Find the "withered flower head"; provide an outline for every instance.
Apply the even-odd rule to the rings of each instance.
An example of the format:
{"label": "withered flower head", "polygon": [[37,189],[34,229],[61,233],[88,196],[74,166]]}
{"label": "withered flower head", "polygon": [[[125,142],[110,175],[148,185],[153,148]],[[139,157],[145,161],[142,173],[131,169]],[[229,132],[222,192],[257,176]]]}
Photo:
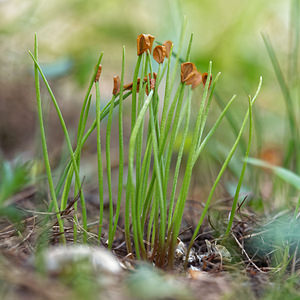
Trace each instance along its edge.
{"label": "withered flower head", "polygon": [[118,76],[114,76],[113,79],[113,95],[117,95],[120,91],[120,77]]}
{"label": "withered flower head", "polygon": [[[153,89],[154,89],[157,76],[157,73],[155,72],[153,72],[152,76],[150,72],[148,75],[148,78],[146,75],[143,79],[143,82],[146,83],[147,83],[149,76],[150,84],[150,88]],[[133,82],[130,83],[125,85],[124,86],[124,90],[132,90],[133,84]],[[137,80],[137,92],[139,92],[140,88],[140,84],[141,80],[139,77]],[[146,92],[148,95],[148,84],[146,84]]]}
{"label": "withered flower head", "polygon": [[192,89],[194,89],[199,85],[200,85],[202,81],[202,77],[201,73],[197,71],[194,76],[192,82]]}
{"label": "withered flower head", "polygon": [[[205,73],[202,74],[202,78],[203,86],[205,86],[207,79],[208,75],[209,74],[205,72]],[[212,80],[212,74],[210,77],[209,89],[210,88]]]}
{"label": "withered flower head", "polygon": [[153,57],[157,63],[162,64],[166,55],[166,47],[164,46],[159,45],[155,47],[153,51]]}
{"label": "withered flower head", "polygon": [[[153,90],[154,90],[156,82],[157,74],[158,73],[154,72],[153,73],[151,77],[151,73],[148,74],[150,82],[150,89]],[[147,78],[146,76],[144,79],[144,80],[146,83],[146,94],[149,95],[148,83]]]}
{"label": "withered flower head", "polygon": [[184,83],[184,82],[188,85],[192,83],[188,81],[195,75],[195,74],[197,70],[195,65],[193,63],[187,62],[181,64],[181,82]]}
{"label": "withered flower head", "polygon": [[[148,75],[150,81],[152,77],[153,78],[156,80],[157,76],[157,73],[155,72],[153,72],[152,76],[150,72]],[[144,78],[144,82],[146,82],[148,80],[146,75]]]}
{"label": "withered flower head", "polygon": [[98,82],[99,81],[102,69],[102,65],[99,65],[95,78],[95,82]]}
{"label": "withered flower head", "polygon": [[163,45],[164,47],[165,45],[166,51],[166,57],[169,58],[169,55],[173,44],[172,41],[168,40],[164,42]]}
{"label": "withered flower head", "polygon": [[152,50],[152,47],[155,37],[149,34],[140,34],[137,38],[137,55],[140,56],[140,55],[148,50],[149,50],[150,54]]}
{"label": "withered flower head", "polygon": [[187,85],[192,85],[192,87],[193,89],[197,87],[202,81],[202,76],[200,72],[199,72],[194,64],[189,62],[187,62],[182,64],[181,65],[181,82],[186,84]]}

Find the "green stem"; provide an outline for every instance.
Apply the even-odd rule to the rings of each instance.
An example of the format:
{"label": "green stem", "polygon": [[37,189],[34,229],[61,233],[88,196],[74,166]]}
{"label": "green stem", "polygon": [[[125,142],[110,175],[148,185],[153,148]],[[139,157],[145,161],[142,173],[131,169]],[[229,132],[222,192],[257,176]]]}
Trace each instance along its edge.
{"label": "green stem", "polygon": [[112,104],[109,111],[107,126],[106,131],[106,166],[107,178],[108,186],[109,206],[109,221],[108,242],[108,247],[110,250],[112,246],[112,242],[113,236],[112,238],[113,230],[113,205],[112,192],[111,171],[110,147],[111,128],[112,122],[113,104]]}
{"label": "green stem", "polygon": [[138,58],[135,69],[133,78],[132,95],[132,104],[131,121],[131,128],[132,130],[135,124],[136,118],[136,100],[137,86],[137,82],[139,71],[140,66],[142,57],[145,54],[138,56]]}
{"label": "green stem", "polygon": [[[210,205],[211,200],[213,196],[215,190],[219,182],[231,159],[235,152],[241,138],[248,119],[250,106],[245,116],[241,127],[238,135],[233,146],[232,147],[221,168],[217,177],[212,187],[204,208],[200,217],[199,221],[191,239],[186,256],[187,259],[189,255],[189,253],[196,238],[200,228],[206,215]],[[251,102],[252,106],[256,100],[261,87],[262,82],[262,78],[260,78],[260,82],[256,93]],[[186,263],[187,265],[187,260]]]}
{"label": "green stem", "polygon": [[84,122],[84,116],[87,112],[88,114],[87,103],[88,99],[90,95],[92,87],[94,83],[97,72],[102,60],[104,52],[101,52],[93,74],[90,81],[83,103],[82,108],[80,115],[78,126],[77,135],[77,144],[80,144],[80,142],[84,132],[86,122]]}
{"label": "green stem", "polygon": [[177,158],[177,160],[174,175],[172,189],[169,206],[168,221],[168,230],[170,229],[172,216],[173,214],[173,210],[175,198],[176,189],[178,180],[179,173],[185,145],[186,138],[188,134],[189,125],[190,121],[191,107],[191,99],[192,93],[190,93],[190,95],[187,100],[187,109],[184,109],[184,115],[188,114],[187,115],[185,123],[184,130],[180,147]]}
{"label": "green stem", "polygon": [[100,108],[100,95],[99,82],[95,82],[96,94],[96,112],[97,134],[97,160],[98,180],[99,202],[99,223],[98,238],[100,242],[101,240],[103,221],[104,200],[103,195],[103,167],[101,149],[101,129],[100,125],[101,123],[100,119],[101,115]]}
{"label": "green stem", "polygon": [[138,233],[137,235],[136,209],[135,196],[134,194],[135,190],[133,184],[134,155],[137,136],[141,125],[144,120],[145,115],[153,96],[153,90],[151,90],[149,95],[146,99],[144,104],[137,118],[134,126],[132,130],[130,139],[129,144],[128,172],[127,187],[126,191],[126,195],[125,224],[125,237],[127,249],[129,253],[132,252],[130,238],[130,209],[129,211],[130,199],[131,199],[132,224],[133,228],[133,235],[136,248],[136,252],[137,258],[140,258],[139,250]]}
{"label": "green stem", "polygon": [[249,110],[248,108],[249,116],[249,129],[248,144],[247,149],[245,154],[245,158],[241,172],[236,190],[234,197],[230,215],[230,217],[226,231],[225,236],[228,236],[232,227],[233,222],[235,213],[237,207],[239,196],[239,194],[243,180],[247,165],[247,161],[249,156],[251,146],[253,126],[252,125],[253,121],[252,116],[252,106],[256,99],[262,84],[262,78],[260,78],[260,82],[259,84],[258,91],[252,100],[250,96],[249,99]]}
{"label": "green stem", "polygon": [[[81,186],[78,168],[77,165],[69,135],[61,112],[55,97],[43,72],[41,68],[36,60],[30,51],[29,52],[29,53],[36,65],[38,70],[41,75],[44,82],[46,86],[53,103],[60,121],[65,137],[70,154],[75,173],[75,179],[76,185],[80,187]],[[86,242],[87,240],[87,218],[86,211],[85,202],[82,190],[82,187],[80,190],[80,195],[82,210],[83,231],[83,241]]]}
{"label": "green stem", "polygon": [[[75,152],[75,156],[77,160],[79,154],[82,150],[87,140],[97,126],[97,124],[96,119],[95,119],[92,124],[83,137],[81,141],[81,144],[77,145]],[[62,173],[58,181],[56,188],[56,195],[59,195],[61,189],[65,180],[70,169],[72,164],[70,160]],[[112,100],[110,100],[100,113],[100,121],[102,121],[107,115],[109,111],[109,108],[112,102]],[[123,96],[123,101],[131,95],[131,91],[130,91]],[[114,102],[114,107],[118,106],[120,102],[120,100],[119,99]]]}
{"label": "green stem", "polygon": [[[34,64],[35,83],[36,91],[36,96],[38,112],[39,121],[41,136],[42,145],[44,160],[48,181],[50,193],[54,206],[59,226],[59,229],[62,234],[62,242],[66,245],[66,239],[64,233],[64,226],[61,217],[57,200],[55,191],[51,172],[51,168],[48,153],[46,139],[45,131],[44,126],[42,108],[40,90],[39,77],[38,68],[36,64]],[[34,58],[37,62],[38,58],[38,43],[37,36],[35,33],[34,56]]]}
{"label": "green stem", "polygon": [[[170,227],[170,231],[172,231],[171,241],[169,245],[170,252],[169,253],[169,266],[173,265],[174,255],[173,250],[175,247],[180,228],[184,209],[185,204],[188,193],[192,172],[194,164],[194,158],[199,138],[199,134],[200,130],[204,107],[207,97],[209,85],[209,80],[207,80],[204,91],[201,106],[197,118],[189,154],[186,168],[181,189],[179,195],[179,197],[175,207],[174,214],[172,220],[172,224]],[[210,61],[208,76],[209,79],[211,75],[212,64]]]}

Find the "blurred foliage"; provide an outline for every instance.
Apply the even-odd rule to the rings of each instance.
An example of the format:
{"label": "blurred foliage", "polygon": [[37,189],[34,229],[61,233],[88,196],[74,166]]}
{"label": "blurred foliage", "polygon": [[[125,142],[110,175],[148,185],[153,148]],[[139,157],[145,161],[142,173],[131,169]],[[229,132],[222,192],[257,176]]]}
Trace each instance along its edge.
{"label": "blurred foliage", "polygon": [[147,300],[148,299],[192,299],[184,285],[174,279],[165,277],[150,265],[141,265],[127,278],[127,285],[133,299]]}
{"label": "blurred foliage", "polygon": [[[84,91],[100,51],[104,51],[102,82],[102,95],[106,100],[111,96],[112,76],[120,73],[122,45],[126,45],[126,69],[132,71],[124,75],[127,82],[132,74],[136,58],[136,36],[141,33],[150,33],[156,36],[157,41],[171,40],[177,43],[183,15],[188,16],[187,41],[190,32],[194,32],[194,38],[191,59],[203,73],[207,70],[209,60],[213,60],[213,74],[221,70],[222,75],[217,88],[218,99],[212,105],[212,117],[208,122],[208,126],[214,122],[219,110],[233,94],[237,94],[238,98],[231,111],[231,115],[216,134],[219,146],[212,146],[209,155],[219,164],[223,150],[229,148],[235,136],[234,127],[239,128],[243,114],[247,107],[247,95],[256,88],[260,74],[263,76],[263,87],[254,113],[255,121],[255,142],[252,148],[252,156],[259,156],[264,149],[279,148],[285,151],[287,118],[284,101],[261,36],[262,32],[270,37],[284,75],[289,73],[289,59],[293,49],[292,36],[294,29],[290,20],[295,13],[291,4],[296,1],[264,0],[254,0],[250,2],[245,0],[214,1],[206,0],[199,1],[195,0],[117,0],[113,1],[105,0],[68,0],[62,1],[30,0],[26,1],[16,0],[1,0],[0,5],[0,61],[1,65],[0,76],[0,85],[9,82],[14,83],[20,80],[31,81],[32,63],[27,53],[27,49],[32,49],[34,32],[38,32],[40,48],[40,61],[49,78],[64,77],[63,85],[60,90],[61,97],[79,101],[83,98]],[[239,173],[241,161],[233,160],[231,167],[232,173]],[[236,156],[241,158],[245,145],[241,144],[240,151]],[[196,93],[202,93],[200,88]]]}
{"label": "blurred foliage", "polygon": [[[238,100],[235,107],[241,107],[240,102],[247,106],[247,95],[257,84],[259,76],[263,75],[264,81],[263,98],[257,104],[272,112],[269,121],[273,125],[271,118],[274,114],[283,116],[283,104],[277,95],[279,90],[274,84],[274,77],[261,36],[262,32],[269,33],[278,52],[279,58],[288,51],[288,37],[289,1],[261,0],[246,1],[232,0],[228,1],[218,0],[212,2],[208,0],[198,1],[194,0],[180,1],[114,0],[93,0],[37,1],[5,0],[0,2],[0,62],[2,66],[1,76],[15,81],[21,72],[31,72],[31,62],[27,55],[27,50],[32,48],[34,31],[38,33],[40,41],[41,62],[54,63],[63,60],[72,62],[72,70],[67,70],[81,87],[85,86],[98,54],[102,49],[105,53],[103,63],[103,80],[108,83],[103,85],[110,91],[112,83],[112,74],[119,73],[122,44],[126,45],[127,53],[126,63],[133,66],[135,59],[136,38],[139,33],[146,32],[154,34],[159,41],[170,39],[176,42],[181,24],[182,16],[186,14],[188,21],[188,32],[194,32],[194,42],[191,58],[204,73],[207,69],[209,59],[214,61],[214,72],[221,71],[223,75],[219,87],[223,100],[235,93],[245,99]],[[276,122],[276,128],[280,128]]]}
{"label": "blurred foliage", "polygon": [[30,163],[23,163],[20,161],[11,162],[2,160],[0,162],[0,217],[4,216],[10,219],[11,221],[16,222],[22,217],[22,212],[19,211],[14,205],[10,205],[10,203],[6,203],[6,199],[7,200],[25,187],[29,184],[31,179],[30,172]]}
{"label": "blurred foliage", "polygon": [[0,164],[0,204],[2,206],[4,201],[18,192],[26,186],[30,181],[30,169],[28,163],[22,163],[18,161],[14,164],[7,161],[1,161]]}
{"label": "blurred foliage", "polygon": [[[270,66],[266,64],[266,55],[260,35],[261,31],[273,33],[277,44],[283,45],[285,41],[288,23],[288,3],[277,0],[265,0],[262,5],[260,0],[246,1],[233,0],[227,1],[217,0],[213,2],[206,0],[200,2],[195,0],[179,1],[163,0],[142,1],[134,0],[127,1],[89,0],[41,1],[33,0],[25,1],[17,0],[5,1],[0,1],[0,37],[4,43],[1,47],[1,60],[5,60],[8,54],[13,60],[15,64],[21,63],[31,64],[30,60],[26,56],[26,50],[32,48],[33,32],[38,32],[40,39],[41,53],[48,56],[48,60],[55,60],[65,56],[73,58],[75,62],[76,78],[81,83],[86,83],[86,65],[94,64],[98,51],[105,50],[104,64],[108,63],[111,68],[118,66],[121,59],[121,46],[125,43],[130,54],[134,53],[137,33],[146,32],[152,33],[161,40],[168,39],[176,39],[180,28],[182,16],[187,15],[189,25],[188,30],[195,33],[192,58],[203,71],[207,69],[208,60],[214,60],[215,71],[223,71],[226,89],[231,95],[233,87],[240,92],[252,90],[260,74],[268,78],[264,73],[269,70]],[[281,47],[281,51],[287,51]]]}

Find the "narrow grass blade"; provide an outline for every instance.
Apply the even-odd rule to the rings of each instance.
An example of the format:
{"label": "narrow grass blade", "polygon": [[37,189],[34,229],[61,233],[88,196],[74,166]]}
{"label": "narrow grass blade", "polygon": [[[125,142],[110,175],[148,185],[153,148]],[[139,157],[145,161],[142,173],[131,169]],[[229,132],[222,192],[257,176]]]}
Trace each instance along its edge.
{"label": "narrow grass blade", "polygon": [[114,106],[115,105],[111,104],[109,112],[107,125],[106,132],[106,166],[107,178],[108,188],[109,208],[109,219],[108,240],[108,247],[110,250],[112,246],[113,220],[113,206],[112,191],[111,170],[110,149],[110,144],[111,130],[113,111]]}
{"label": "narrow grass blade", "polygon": [[278,177],[287,183],[291,185],[297,189],[300,190],[300,176],[293,172],[287,169],[280,167],[272,165],[262,160],[254,158],[248,158],[246,163],[259,167],[269,169]]}
{"label": "narrow grass blade", "polygon": [[253,124],[252,126],[253,121],[252,114],[252,106],[255,101],[258,94],[261,88],[262,82],[262,77],[260,77],[260,81],[257,92],[255,96],[255,98],[251,99],[250,95],[249,98],[249,110],[248,108],[249,114],[249,125],[248,144],[247,149],[245,154],[245,158],[239,179],[234,197],[229,220],[227,228],[224,236],[228,236],[232,227],[233,222],[238,202],[240,190],[242,185],[243,180],[247,165],[247,158],[249,157],[251,145],[252,138]]}
{"label": "narrow grass blade", "polygon": [[119,218],[121,205],[122,196],[123,184],[124,162],[124,151],[123,130],[123,91],[124,93],[123,87],[124,83],[125,67],[125,46],[123,46],[122,57],[121,83],[120,84],[119,105],[119,169],[118,190],[118,194],[116,210],[114,221],[113,234],[112,233],[113,238],[114,238]]}
{"label": "narrow grass blade", "polygon": [[[186,168],[181,189],[179,195],[175,208],[174,213],[172,220],[172,224],[168,233],[168,235],[171,239],[169,246],[169,266],[173,266],[174,256],[174,252],[177,239],[179,233],[186,200],[188,193],[193,169],[194,165],[194,159],[199,139],[199,136],[203,114],[205,104],[207,99],[209,86],[209,80],[207,80],[204,91],[200,108],[198,113],[195,127],[189,154]],[[208,78],[210,78],[212,70],[212,62],[210,62],[209,67],[208,74]],[[172,234],[170,233],[172,230]]]}
{"label": "narrow grass blade", "polygon": [[185,110],[184,108],[184,115],[186,115],[185,125],[184,126],[182,139],[177,158],[175,170],[173,178],[172,190],[170,198],[169,206],[168,219],[168,230],[170,229],[173,212],[173,210],[175,198],[176,189],[179,175],[180,168],[184,150],[186,140],[188,133],[190,123],[191,107],[191,102],[192,94],[190,91],[190,95],[187,100],[187,105]]}
{"label": "narrow grass blade", "polygon": [[125,219],[125,237],[127,249],[129,253],[131,253],[130,230],[130,211],[129,207],[130,203],[130,199],[132,199],[132,205],[131,209],[132,215],[133,235],[136,248],[136,254],[139,259],[139,255],[140,257],[139,250],[139,244],[136,223],[136,205],[134,202],[134,196],[135,190],[133,184],[134,155],[137,136],[141,125],[144,120],[145,115],[150,104],[153,96],[153,89],[150,93],[146,99],[144,104],[137,118],[134,126],[132,130],[129,145],[128,171],[127,187],[126,192],[126,196]]}
{"label": "narrow grass blade", "polygon": [[[59,210],[58,204],[54,187],[52,176],[50,163],[48,153],[44,125],[42,108],[40,91],[39,76],[38,67],[36,63],[34,65],[35,82],[36,92],[36,96],[39,120],[41,136],[44,160],[48,181],[50,193],[54,206],[59,226],[59,229],[62,234],[62,240],[65,245],[66,242],[64,231],[64,227]],[[34,52],[34,56],[32,56],[36,62],[38,59],[38,44],[37,35],[35,34]]]}
{"label": "narrow grass blade", "polygon": [[[78,168],[77,165],[69,135],[61,112],[55,97],[45,76],[43,72],[38,63],[30,51],[29,52],[30,56],[31,56],[35,63],[38,69],[39,73],[40,73],[48,91],[53,103],[60,121],[65,137],[67,143],[75,173],[75,179],[77,186],[81,186]],[[87,240],[87,220],[85,202],[83,194],[82,189],[80,189],[80,195],[82,210],[83,227],[84,231],[83,232],[83,237],[85,243]]]}
{"label": "narrow grass blade", "polygon": [[100,242],[101,240],[102,233],[103,219],[104,202],[103,191],[103,169],[101,145],[101,126],[100,128],[101,123],[100,119],[101,115],[100,110],[100,97],[99,82],[95,82],[96,94],[96,112],[97,134],[97,163],[98,181],[99,203],[99,221],[98,238]]}
{"label": "narrow grass blade", "polygon": [[[231,111],[228,111],[225,116],[231,128],[233,133],[235,134],[235,137],[238,136],[239,130],[239,126],[237,121],[235,117]],[[225,105],[222,98],[221,97],[216,91],[215,94],[215,98],[216,102],[220,109],[224,110]],[[240,142],[240,147],[243,153],[246,151],[247,146],[245,140],[242,138]]]}
{"label": "narrow grass blade", "polygon": [[297,169],[299,169],[300,167],[299,159],[298,155],[299,151],[298,142],[298,134],[296,122],[295,109],[288,86],[285,80],[273,47],[270,40],[266,35],[262,35],[264,42],[270,58],[271,62],[273,66],[276,77],[279,84],[285,101],[287,112],[288,117],[291,136],[293,144],[294,154],[294,158],[296,162]]}
{"label": "narrow grass blade", "polygon": [[97,72],[102,60],[104,52],[101,52],[93,74],[90,81],[85,97],[83,102],[82,109],[80,115],[78,126],[77,135],[77,144],[80,144],[80,141],[84,132],[86,123],[86,119],[84,116],[86,113],[87,115],[89,111],[87,103],[88,99],[90,96],[91,90],[94,83]]}

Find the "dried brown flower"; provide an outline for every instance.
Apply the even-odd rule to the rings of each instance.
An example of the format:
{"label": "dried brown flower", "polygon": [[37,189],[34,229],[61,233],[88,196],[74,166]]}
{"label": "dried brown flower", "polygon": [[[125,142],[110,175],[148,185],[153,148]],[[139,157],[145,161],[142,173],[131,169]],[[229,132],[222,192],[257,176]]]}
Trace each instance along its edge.
{"label": "dried brown flower", "polygon": [[194,89],[199,85],[200,85],[202,81],[202,77],[201,73],[197,71],[194,76],[193,78],[192,85],[192,89]]}
{"label": "dried brown flower", "polygon": [[[158,73],[153,72],[153,76],[152,77],[150,72],[149,74],[148,77],[149,75],[150,85],[150,89],[153,90],[154,90],[156,82],[157,74]],[[149,95],[148,83],[147,85],[146,83],[146,94]],[[147,82],[147,77],[146,78],[145,76],[144,81]]]}
{"label": "dried brown flower", "polygon": [[140,34],[137,38],[137,55],[140,56],[140,55],[148,50],[149,50],[150,54],[152,50],[152,47],[155,37],[149,34]]}
{"label": "dried brown flower", "polygon": [[[204,86],[205,86],[207,79],[208,75],[209,74],[205,72],[205,73],[202,74],[202,81]],[[210,77],[209,89],[210,88],[212,80],[212,74]]]}
{"label": "dried brown flower", "polygon": [[98,82],[99,81],[102,69],[102,65],[99,65],[95,78],[95,82]]}
{"label": "dried brown flower", "polygon": [[[153,76],[151,76],[151,73],[148,74],[149,79],[151,80],[152,77],[156,80],[157,76],[157,73],[155,72],[153,72]],[[144,81],[147,81],[147,75],[145,78],[144,76]]]}
{"label": "dried brown flower", "polygon": [[120,91],[120,77],[118,76],[114,76],[113,79],[114,86],[113,87],[113,95],[117,95]]}
{"label": "dried brown flower", "polygon": [[[150,88],[153,89],[154,89],[155,83],[156,82],[157,74],[156,72],[153,72],[153,76],[151,76],[151,73],[148,74],[150,82]],[[132,90],[133,84],[133,82],[130,83],[125,85],[124,86],[124,90]],[[140,86],[140,78],[138,78],[137,81],[137,92],[139,92]],[[148,78],[146,75],[143,79],[144,82],[147,82]],[[148,85],[146,85],[146,93],[148,94],[147,88],[148,90]]]}
{"label": "dried brown flower", "polygon": [[169,56],[171,49],[173,45],[172,41],[168,40],[164,42],[163,45],[164,47],[165,45],[166,51],[166,57],[169,58]]}
{"label": "dried brown flower", "polygon": [[193,63],[187,62],[181,64],[181,81],[182,83],[191,84],[189,81],[194,75],[197,70],[195,65]]}
{"label": "dried brown flower", "polygon": [[192,85],[192,87],[193,89],[197,87],[202,81],[202,76],[200,72],[199,72],[194,64],[189,62],[187,62],[182,64],[181,65],[181,82],[186,84],[187,85]]}
{"label": "dried brown flower", "polygon": [[159,45],[155,47],[153,51],[153,57],[157,63],[162,64],[166,55],[166,47],[164,46]]}

